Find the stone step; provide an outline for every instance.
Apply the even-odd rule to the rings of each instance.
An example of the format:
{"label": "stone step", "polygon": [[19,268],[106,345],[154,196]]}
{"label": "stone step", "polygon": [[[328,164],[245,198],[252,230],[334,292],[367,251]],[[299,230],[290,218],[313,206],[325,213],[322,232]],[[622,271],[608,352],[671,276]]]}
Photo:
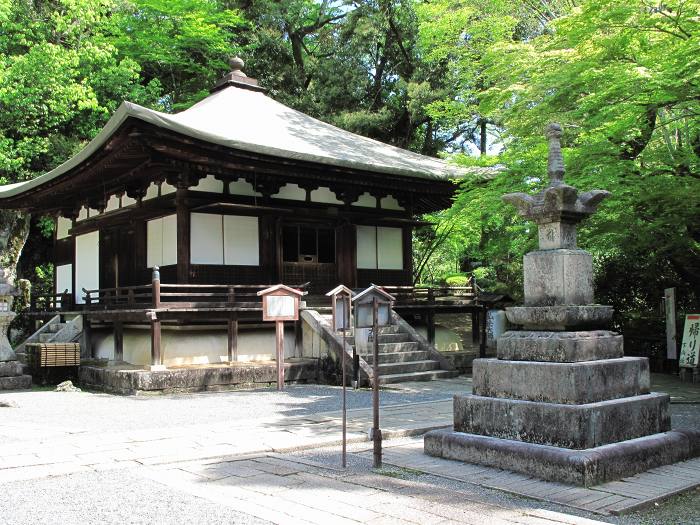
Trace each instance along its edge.
{"label": "stone step", "polygon": [[[379,364],[413,361],[418,361],[427,360],[430,354],[426,351],[411,351],[393,352],[379,353]],[[363,358],[371,365],[375,360],[371,354]]]}
{"label": "stone step", "polygon": [[411,373],[404,373],[384,375],[380,375],[379,380],[379,384],[388,384],[415,381],[426,381],[438,379],[443,379],[455,377],[459,375],[459,371],[437,370],[431,370],[429,371]]}
{"label": "stone step", "polygon": [[411,341],[411,336],[407,333],[395,333],[383,334],[381,332],[378,339],[380,344],[384,343],[388,343],[407,342]]}
{"label": "stone step", "polygon": [[423,360],[419,361],[411,361],[392,363],[379,363],[379,372],[380,376],[403,374],[439,370],[440,366],[439,362],[432,360]]}
{"label": "stone step", "polygon": [[48,326],[46,330],[48,332],[54,333],[58,333],[61,330],[66,326],[66,323],[53,323]]}
{"label": "stone step", "polygon": [[31,388],[32,381],[31,376],[27,375],[16,375],[18,376],[6,377],[0,377],[0,391],[7,390],[22,390]]}
{"label": "stone step", "polygon": [[54,333],[42,333],[38,336],[40,344],[41,343],[46,343],[51,342],[54,338],[56,334]]}
{"label": "stone step", "polygon": [[399,333],[401,332],[400,327],[399,325],[395,324],[396,325],[392,325],[385,327],[383,327],[379,329],[380,334],[394,334]]}
{"label": "stone step", "polygon": [[416,351],[420,348],[418,342],[408,341],[407,342],[389,343],[379,343],[379,353],[398,352],[405,352]]}

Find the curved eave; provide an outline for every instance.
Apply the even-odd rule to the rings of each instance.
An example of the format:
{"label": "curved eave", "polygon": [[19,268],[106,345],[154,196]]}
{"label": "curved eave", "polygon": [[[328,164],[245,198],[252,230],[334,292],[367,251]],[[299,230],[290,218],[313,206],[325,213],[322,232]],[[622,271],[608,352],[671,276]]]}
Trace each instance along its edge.
{"label": "curved eave", "polygon": [[337,130],[362,143],[384,149],[394,157],[400,152],[409,158],[408,162],[431,164],[430,167],[418,167],[414,169],[355,159],[344,159],[258,144],[226,137],[184,124],[178,120],[185,112],[175,115],[170,115],[151,110],[129,102],[123,102],[100,132],[76,155],[49,172],[29,181],[0,186],[0,201],[19,197],[79,168],[85,162],[111,139],[128,118],[132,118],[175,132],[194,138],[233,149],[276,157],[356,170],[385,174],[404,176],[424,180],[446,181],[464,176],[466,171],[439,160],[423,156],[355,135],[304,115],[305,118],[330,129]]}

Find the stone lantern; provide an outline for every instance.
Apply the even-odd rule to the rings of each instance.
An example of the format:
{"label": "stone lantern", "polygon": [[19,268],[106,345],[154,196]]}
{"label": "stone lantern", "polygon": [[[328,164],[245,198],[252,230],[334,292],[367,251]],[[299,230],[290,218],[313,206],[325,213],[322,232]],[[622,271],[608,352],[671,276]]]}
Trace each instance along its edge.
{"label": "stone lantern", "polygon": [[4,275],[0,277],[0,390],[4,390],[25,389],[31,387],[31,376],[23,374],[22,364],[17,361],[17,357],[10,344],[7,334],[10,324],[16,315],[12,310],[12,305],[15,297],[19,295],[17,290]]}
{"label": "stone lantern", "polygon": [[684,460],[697,454],[700,433],[689,430],[670,430],[669,395],[651,392],[648,359],[623,356],[623,336],[605,329],[613,314],[613,307],[594,303],[592,255],[576,246],[576,224],[594,213],[599,203],[610,193],[599,189],[583,193],[563,182],[564,166],[560,143],[562,131],[558,124],[550,124],[545,132],[549,143],[548,172],[551,183],[537,195],[518,193],[504,195],[503,200],[516,206],[521,216],[538,224],[540,248],[524,256],[524,305],[505,309],[508,320],[522,329],[509,331],[497,338],[497,358],[473,360],[473,394],[454,396],[454,431],[432,431],[425,436],[425,453],[437,456],[512,470],[541,478],[588,486],[625,477],[654,467]]}

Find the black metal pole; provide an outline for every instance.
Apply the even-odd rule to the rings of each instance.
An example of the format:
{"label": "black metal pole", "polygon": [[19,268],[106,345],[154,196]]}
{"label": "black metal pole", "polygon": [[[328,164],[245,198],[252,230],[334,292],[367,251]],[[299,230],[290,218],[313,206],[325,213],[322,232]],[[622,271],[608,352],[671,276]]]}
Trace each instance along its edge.
{"label": "black metal pole", "polygon": [[346,455],[346,448],[347,443],[346,438],[347,414],[346,407],[346,354],[345,350],[346,344],[346,325],[344,323],[342,333],[343,342],[341,362],[342,372],[342,467],[347,468]]}
{"label": "black metal pole", "polygon": [[374,445],[374,468],[380,468],[382,465],[382,440],[381,431],[379,427],[379,376],[379,349],[378,340],[379,336],[378,331],[378,301],[376,297],[373,300],[373,427],[372,434]]}

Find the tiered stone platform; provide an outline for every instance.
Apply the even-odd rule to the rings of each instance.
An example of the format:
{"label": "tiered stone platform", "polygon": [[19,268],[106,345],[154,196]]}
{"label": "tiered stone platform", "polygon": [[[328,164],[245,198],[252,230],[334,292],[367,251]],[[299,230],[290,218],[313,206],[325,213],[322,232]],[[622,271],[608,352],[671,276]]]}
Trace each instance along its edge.
{"label": "tiered stone platform", "polygon": [[426,435],[424,445],[427,454],[521,472],[546,479],[589,486],[635,474],[651,468],[694,457],[700,453],[700,433],[689,431],[671,431],[668,394],[650,392],[649,366],[646,358],[624,357],[622,336],[601,328],[611,321],[613,308],[593,303],[592,260],[588,253],[576,247],[576,224],[595,211],[598,204],[609,193],[597,190],[578,195],[578,190],[563,183],[563,162],[559,145],[560,127],[549,126],[550,152],[549,165],[550,185],[539,195],[511,194],[503,198],[517,206],[522,215],[538,223],[540,249],[524,256],[524,306],[508,308],[505,313],[512,324],[521,326],[523,330],[507,332],[497,340],[497,359],[475,359],[473,366],[473,394],[454,396],[454,431],[435,431]]}

